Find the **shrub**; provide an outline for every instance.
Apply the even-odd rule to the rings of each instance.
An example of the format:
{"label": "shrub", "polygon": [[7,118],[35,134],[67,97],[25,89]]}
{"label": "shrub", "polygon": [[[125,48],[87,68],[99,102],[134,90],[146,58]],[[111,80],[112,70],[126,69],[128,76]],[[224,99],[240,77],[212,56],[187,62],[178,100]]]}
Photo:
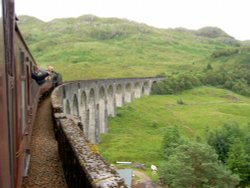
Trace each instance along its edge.
{"label": "shrub", "polygon": [[214,150],[210,147],[208,145],[195,142],[188,142],[173,148],[172,152],[167,161],[166,161],[160,166],[159,173],[162,181],[170,187],[180,188],[185,187],[223,187],[232,188],[238,185],[239,179],[238,175],[233,175],[226,168],[219,164],[217,160],[217,156]]}

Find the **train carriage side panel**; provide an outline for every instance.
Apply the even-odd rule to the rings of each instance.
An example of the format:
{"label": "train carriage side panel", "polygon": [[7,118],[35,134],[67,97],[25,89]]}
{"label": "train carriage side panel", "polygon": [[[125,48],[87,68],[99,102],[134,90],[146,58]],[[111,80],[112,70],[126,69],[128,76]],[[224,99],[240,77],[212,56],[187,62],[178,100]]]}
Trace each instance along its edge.
{"label": "train carriage side panel", "polygon": [[35,66],[35,62],[26,45],[17,26],[16,25],[15,38],[15,52],[16,74],[16,89],[17,103],[16,110],[18,114],[16,124],[16,163],[16,186],[21,187],[22,177],[27,174],[27,171],[29,159],[29,144],[31,139],[32,129],[32,125],[33,125],[36,113],[39,95],[39,91],[40,89],[36,82],[31,78],[32,67]]}
{"label": "train carriage side panel", "polygon": [[0,0],[0,46],[0,105],[1,109],[0,118],[0,187],[6,188],[21,187],[22,177],[27,166],[27,159],[31,135],[32,127],[36,113],[38,100],[40,91],[40,87],[36,83],[31,77],[32,67],[35,63],[34,59],[31,54],[15,22],[14,5],[14,0]]}
{"label": "train carriage side panel", "polygon": [[9,146],[8,122],[7,105],[7,92],[6,78],[5,61],[5,57],[4,36],[4,31],[3,14],[2,10],[4,5],[2,0],[0,2],[0,105],[1,109],[0,118],[0,167],[0,187],[11,187],[12,183],[11,176],[11,167],[9,159],[10,159]]}

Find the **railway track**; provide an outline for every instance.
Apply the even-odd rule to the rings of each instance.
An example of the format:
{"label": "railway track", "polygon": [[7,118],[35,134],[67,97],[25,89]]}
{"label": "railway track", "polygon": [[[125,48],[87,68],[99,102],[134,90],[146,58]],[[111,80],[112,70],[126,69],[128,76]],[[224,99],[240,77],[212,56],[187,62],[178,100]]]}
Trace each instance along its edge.
{"label": "railway track", "polygon": [[30,167],[29,168],[28,177],[25,177],[23,183],[22,188],[36,188],[40,187],[53,188],[66,188],[67,186],[64,178],[62,166],[59,157],[58,153],[57,142],[55,139],[53,129],[53,124],[51,114],[51,102],[49,97],[43,101],[39,106],[33,130],[30,149],[31,153]]}

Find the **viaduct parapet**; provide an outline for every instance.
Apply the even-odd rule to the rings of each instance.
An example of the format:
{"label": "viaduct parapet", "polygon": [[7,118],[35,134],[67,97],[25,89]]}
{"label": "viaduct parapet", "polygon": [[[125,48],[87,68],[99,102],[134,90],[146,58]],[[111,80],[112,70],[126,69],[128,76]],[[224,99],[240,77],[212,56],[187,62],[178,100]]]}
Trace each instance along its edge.
{"label": "viaduct parapet", "polygon": [[108,124],[107,122],[108,116],[116,116],[116,107],[121,107],[128,103],[132,102],[136,98],[140,98],[143,96],[150,95],[151,89],[153,84],[164,79],[160,77],[150,77],[146,78],[131,78],[113,79],[91,80],[84,80],[65,83],[54,90],[51,97],[52,101],[55,134],[58,141],[59,151],[63,164],[66,180],[69,187],[74,187],[78,185],[84,185],[81,187],[127,187],[114,169],[110,168],[110,167],[99,154],[94,144],[98,143],[100,134],[108,132]]}

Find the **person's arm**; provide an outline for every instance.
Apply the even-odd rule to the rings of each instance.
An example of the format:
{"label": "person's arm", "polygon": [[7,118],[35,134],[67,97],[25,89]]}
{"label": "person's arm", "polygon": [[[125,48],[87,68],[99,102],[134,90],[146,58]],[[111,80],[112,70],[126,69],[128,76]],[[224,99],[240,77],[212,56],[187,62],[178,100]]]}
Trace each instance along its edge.
{"label": "person's arm", "polygon": [[48,75],[49,77],[49,73],[47,72],[44,73],[40,75],[35,74],[37,73],[32,73],[32,78],[36,80],[36,81],[40,81],[44,80]]}

